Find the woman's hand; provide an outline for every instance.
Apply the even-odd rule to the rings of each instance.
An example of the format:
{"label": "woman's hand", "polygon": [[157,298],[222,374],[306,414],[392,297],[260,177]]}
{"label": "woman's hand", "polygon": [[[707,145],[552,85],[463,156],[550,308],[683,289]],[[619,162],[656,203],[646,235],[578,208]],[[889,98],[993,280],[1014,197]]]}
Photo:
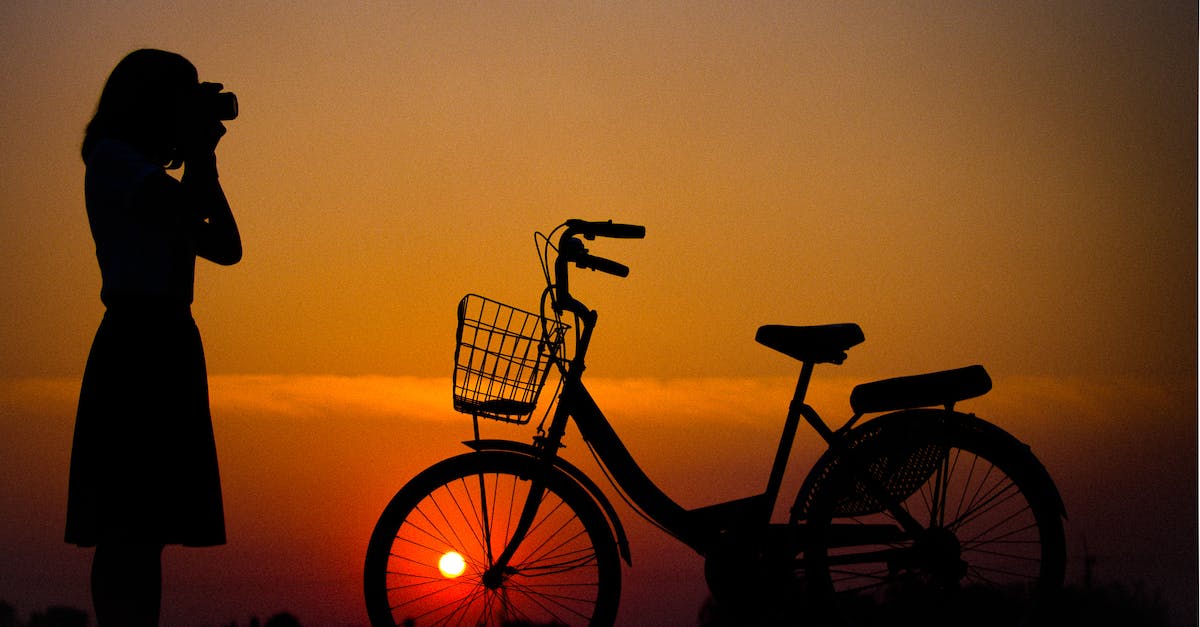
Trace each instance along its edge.
{"label": "woman's hand", "polygon": [[191,161],[207,159],[214,154],[218,144],[226,132],[226,127],[203,103],[212,102],[224,86],[218,83],[199,83],[188,111],[185,116],[180,148],[185,164]]}
{"label": "woman's hand", "polygon": [[204,163],[214,160],[215,151],[218,144],[226,132],[224,124],[216,120],[209,120],[193,124],[188,131],[181,146],[182,154],[185,165],[190,166],[197,162]]}

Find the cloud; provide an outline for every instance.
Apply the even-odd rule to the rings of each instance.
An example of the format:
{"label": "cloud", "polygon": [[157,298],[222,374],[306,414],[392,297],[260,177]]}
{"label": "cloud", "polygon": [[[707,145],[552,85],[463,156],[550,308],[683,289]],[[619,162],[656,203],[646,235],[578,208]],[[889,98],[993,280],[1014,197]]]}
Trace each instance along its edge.
{"label": "cloud", "polygon": [[368,418],[373,419],[436,419],[454,415],[450,410],[450,385],[448,379],[408,377],[311,375],[218,375],[210,378],[210,394],[215,411],[219,408],[226,408],[238,414],[273,419],[311,419],[336,416],[342,419]]}

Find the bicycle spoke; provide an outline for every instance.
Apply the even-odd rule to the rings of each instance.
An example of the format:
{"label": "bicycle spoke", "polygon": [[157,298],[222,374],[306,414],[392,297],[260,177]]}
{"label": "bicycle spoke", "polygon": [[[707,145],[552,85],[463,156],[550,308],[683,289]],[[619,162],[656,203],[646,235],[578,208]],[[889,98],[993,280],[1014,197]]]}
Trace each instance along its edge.
{"label": "bicycle spoke", "polygon": [[[1010,537],[1016,534],[1024,532],[1035,528],[1036,524],[1033,522],[1026,523],[1025,526],[1008,529],[1007,531],[1001,530],[1001,527],[1013,522],[1020,517],[1028,518],[1030,510],[1026,507],[1011,513],[1007,516],[997,521],[989,527],[981,530],[973,536],[960,540],[965,544],[976,545]],[[1002,531],[999,536],[991,537],[993,533],[998,531]]]}
{"label": "bicycle spoke", "polygon": [[[995,490],[996,483],[989,480],[995,469],[994,465],[989,465],[982,476],[979,480],[966,503],[965,508],[967,512],[974,511],[981,498],[986,499],[986,495]],[[961,519],[968,514],[960,514],[957,518]],[[968,490],[964,489],[964,498]],[[967,484],[968,489],[972,484]]]}
{"label": "bicycle spoke", "polygon": [[[1041,544],[1039,539],[1035,538],[1023,540],[990,540],[981,542],[967,543],[963,544],[964,552],[968,550],[975,553],[993,554],[999,556],[1007,556],[1017,559],[1025,559],[1036,560],[1036,557],[1027,554],[1032,552],[1036,555],[1036,550]],[[1002,547],[1025,548],[1026,550],[1020,554],[1011,552],[1003,552],[994,549],[990,550],[981,548],[985,546],[998,546]],[[1033,527],[1026,527],[1027,530]]]}
{"label": "bicycle spoke", "polygon": [[[934,475],[930,481],[933,491],[932,501],[930,505],[929,527],[944,527],[946,503],[948,496],[949,483],[952,475],[952,469],[950,465],[949,454],[943,454],[938,461]],[[957,463],[957,454],[955,460]]]}
{"label": "bicycle spoke", "polygon": [[1002,490],[996,491],[985,500],[979,503],[975,509],[964,513],[962,517],[952,522],[949,528],[957,528],[965,526],[1001,507],[1017,498],[1021,498],[1019,491],[1014,484],[1010,484]]}
{"label": "bicycle spoke", "polygon": [[550,541],[555,538],[570,525],[577,523],[576,519],[565,520],[553,533],[547,535],[542,543],[530,549],[530,554],[526,561],[528,563],[534,563],[548,559],[551,556],[562,550],[569,544],[575,543],[582,537],[583,533],[582,529],[571,535],[562,539],[556,544],[552,546],[549,545]]}
{"label": "bicycle spoke", "polygon": [[982,578],[982,573],[987,573],[1001,575],[1010,580],[1015,579],[1026,579],[1031,580],[1035,578],[1035,574],[1024,571],[979,565],[977,564],[970,567],[970,572],[975,573]]}
{"label": "bicycle spoke", "polygon": [[[529,601],[545,612],[554,622],[566,624],[565,615],[569,615],[577,619],[587,619],[588,613],[579,609],[581,603],[590,603],[589,599],[550,595],[543,592],[531,593],[519,586],[513,586],[512,592],[522,595]],[[571,601],[575,605],[568,605],[565,601]]]}
{"label": "bicycle spoke", "polygon": [[[397,604],[392,605],[393,610],[401,609],[411,605],[415,606],[455,587],[454,583],[442,588],[414,597],[407,601]],[[430,614],[439,613],[446,608],[462,603],[462,600],[451,600],[438,605],[434,606],[413,618],[424,618]]]}

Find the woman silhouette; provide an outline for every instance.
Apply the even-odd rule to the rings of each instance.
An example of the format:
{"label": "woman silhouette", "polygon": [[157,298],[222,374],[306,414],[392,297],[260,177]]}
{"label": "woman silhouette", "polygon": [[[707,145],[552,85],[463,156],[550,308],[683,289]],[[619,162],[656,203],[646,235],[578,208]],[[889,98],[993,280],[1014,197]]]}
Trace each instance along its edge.
{"label": "woman silhouette", "polygon": [[[219,182],[214,151],[226,129],[210,106],[221,86],[199,82],[196,68],[181,55],[157,50],[137,50],[120,61],[108,78],[83,140],[85,203],[102,278],[101,299],[106,308],[88,357],[79,398],[71,460],[65,537],[67,542],[94,548],[91,579],[93,605],[99,627],[158,625],[161,601],[161,556],[164,545],[211,546],[225,543],[223,506],[208,397],[206,368],[200,336],[190,313],[196,256],[227,266],[239,261],[243,251],[237,226]],[[179,180],[166,172],[184,166]]]}

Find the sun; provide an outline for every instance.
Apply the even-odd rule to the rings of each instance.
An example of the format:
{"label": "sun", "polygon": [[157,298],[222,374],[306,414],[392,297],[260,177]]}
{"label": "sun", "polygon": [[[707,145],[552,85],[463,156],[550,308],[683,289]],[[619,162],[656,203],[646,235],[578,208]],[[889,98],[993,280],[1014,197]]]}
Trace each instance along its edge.
{"label": "sun", "polygon": [[458,553],[453,551],[449,551],[442,555],[438,563],[439,570],[444,577],[449,578],[456,578],[463,574],[466,566],[463,556]]}

